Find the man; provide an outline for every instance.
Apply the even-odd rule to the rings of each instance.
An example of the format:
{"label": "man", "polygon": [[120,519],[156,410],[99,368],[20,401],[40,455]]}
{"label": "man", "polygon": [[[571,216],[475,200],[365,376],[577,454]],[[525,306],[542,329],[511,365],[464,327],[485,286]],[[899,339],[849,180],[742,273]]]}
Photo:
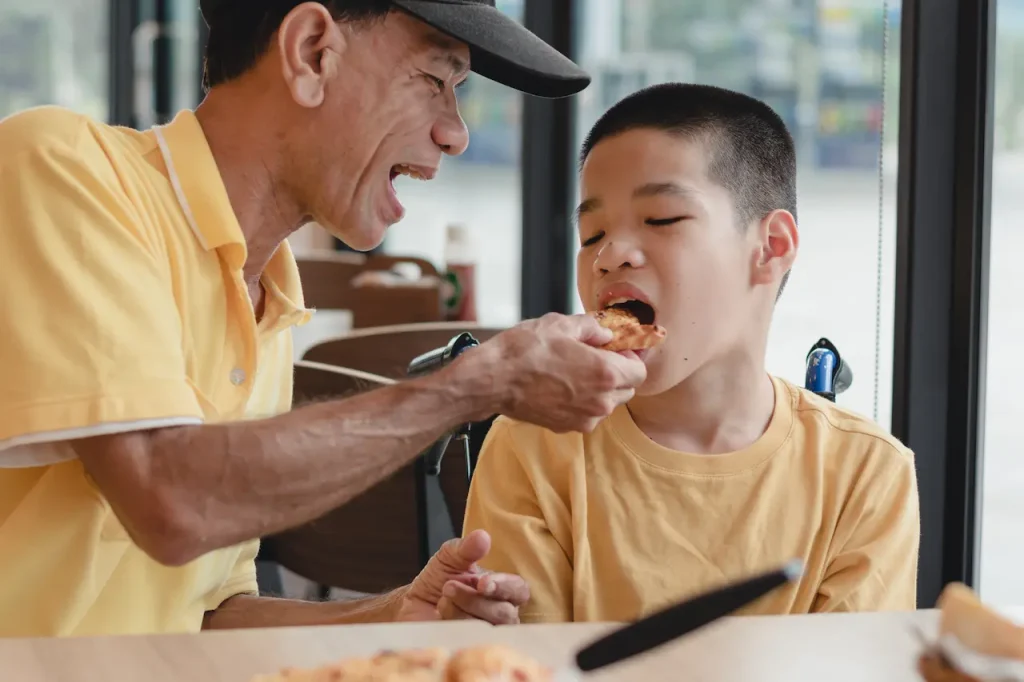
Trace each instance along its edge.
{"label": "man", "polygon": [[584,88],[589,79],[572,63],[483,1],[458,0],[203,0],[202,9],[210,27],[207,61],[209,95],[195,112],[182,112],[168,126],[144,132],[113,128],[54,107],[24,112],[0,123],[0,324],[0,354],[5,372],[0,397],[0,636],[167,632],[230,627],[476,617],[495,623],[514,622],[529,590],[518,576],[480,574],[475,563],[489,551],[489,536],[478,532],[444,547],[412,584],[383,596],[348,603],[316,604],[257,598],[254,565],[259,538],[309,521],[344,503],[403,466],[450,427],[499,412],[555,430],[588,430],[631,395],[646,373],[641,362],[594,348],[611,335],[584,317],[551,316],[510,329],[431,377],[291,412],[291,327],[307,319],[294,261],[284,239],[313,219],[353,248],[372,249],[404,212],[391,182],[399,173],[433,178],[444,154],[459,155],[469,140],[453,93],[470,69],[521,90],[541,96],[567,96]]}

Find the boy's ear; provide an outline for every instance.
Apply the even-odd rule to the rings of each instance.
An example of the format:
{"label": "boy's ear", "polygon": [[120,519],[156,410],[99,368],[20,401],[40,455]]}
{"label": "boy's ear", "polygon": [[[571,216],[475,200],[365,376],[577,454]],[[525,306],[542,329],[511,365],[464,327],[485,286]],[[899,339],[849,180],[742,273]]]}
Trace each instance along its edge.
{"label": "boy's ear", "polygon": [[752,274],[752,283],[760,285],[779,284],[785,274],[791,270],[798,251],[799,243],[799,234],[795,219],[789,211],[779,209],[773,212],[762,220],[757,229],[757,247],[753,255]]}

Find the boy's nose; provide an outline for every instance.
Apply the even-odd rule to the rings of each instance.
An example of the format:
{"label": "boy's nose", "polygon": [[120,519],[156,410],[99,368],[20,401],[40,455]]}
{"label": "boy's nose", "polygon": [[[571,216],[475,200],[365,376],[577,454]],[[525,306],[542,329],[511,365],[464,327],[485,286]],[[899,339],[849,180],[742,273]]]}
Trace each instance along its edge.
{"label": "boy's nose", "polygon": [[604,274],[621,269],[643,267],[645,258],[637,246],[626,240],[615,240],[608,242],[599,250],[594,263],[595,271]]}

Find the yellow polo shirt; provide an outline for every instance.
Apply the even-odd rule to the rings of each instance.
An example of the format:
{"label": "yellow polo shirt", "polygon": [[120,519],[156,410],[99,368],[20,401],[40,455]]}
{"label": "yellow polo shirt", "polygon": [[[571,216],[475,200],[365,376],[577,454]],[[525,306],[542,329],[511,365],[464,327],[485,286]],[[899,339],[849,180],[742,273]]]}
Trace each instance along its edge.
{"label": "yellow polo shirt", "polygon": [[160,133],[110,127],[54,106],[19,113],[0,122],[0,364],[4,377],[0,385],[0,636],[40,636],[199,631],[204,613],[234,594],[256,591],[254,559],[259,541],[213,552],[179,568],[159,565],[135,546],[95,485],[87,477],[67,441],[92,435],[271,416],[290,409],[292,385],[291,326],[307,321],[296,265],[286,243],[277,251],[264,274],[265,316],[257,325],[242,274],[246,244],[202,130],[192,112],[183,112]]}

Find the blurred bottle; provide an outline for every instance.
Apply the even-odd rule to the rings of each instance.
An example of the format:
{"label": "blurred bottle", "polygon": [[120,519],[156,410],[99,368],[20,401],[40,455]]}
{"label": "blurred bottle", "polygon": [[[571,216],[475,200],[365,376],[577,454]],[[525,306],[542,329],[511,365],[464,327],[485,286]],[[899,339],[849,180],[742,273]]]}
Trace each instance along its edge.
{"label": "blurred bottle", "polygon": [[447,315],[449,320],[477,322],[476,295],[476,269],[477,253],[470,233],[466,226],[461,224],[450,224],[447,228],[444,256],[447,275],[454,286],[454,294],[447,302]]}

